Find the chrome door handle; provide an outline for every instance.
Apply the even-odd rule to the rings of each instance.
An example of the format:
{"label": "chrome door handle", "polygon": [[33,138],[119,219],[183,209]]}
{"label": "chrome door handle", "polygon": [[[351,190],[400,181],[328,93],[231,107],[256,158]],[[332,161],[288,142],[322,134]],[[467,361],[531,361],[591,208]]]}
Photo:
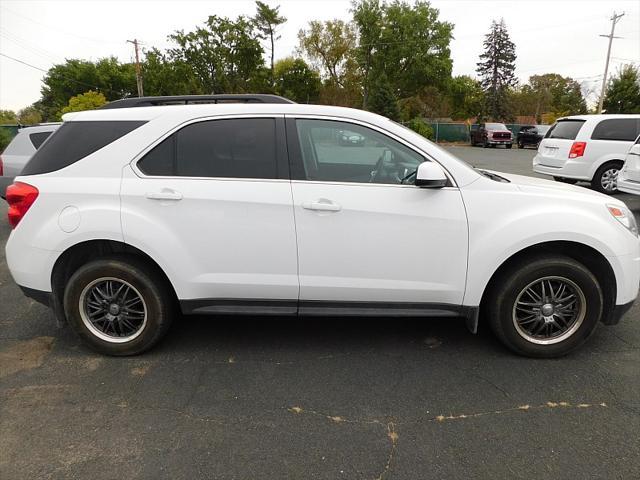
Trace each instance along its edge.
{"label": "chrome door handle", "polygon": [[165,189],[159,192],[150,192],[146,193],[146,198],[154,200],[168,200],[177,201],[182,199],[183,197],[181,193],[173,190]]}
{"label": "chrome door handle", "polygon": [[302,203],[302,207],[305,209],[319,211],[328,211],[337,212],[341,210],[341,205],[331,202],[314,201],[316,202],[306,202]]}

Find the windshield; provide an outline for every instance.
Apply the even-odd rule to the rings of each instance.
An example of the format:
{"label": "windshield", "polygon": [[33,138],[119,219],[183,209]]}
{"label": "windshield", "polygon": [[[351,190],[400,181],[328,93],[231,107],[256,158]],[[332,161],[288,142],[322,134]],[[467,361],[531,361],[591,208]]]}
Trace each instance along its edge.
{"label": "windshield", "polygon": [[489,130],[507,130],[507,128],[504,124],[500,123],[487,123],[486,125],[486,129]]}

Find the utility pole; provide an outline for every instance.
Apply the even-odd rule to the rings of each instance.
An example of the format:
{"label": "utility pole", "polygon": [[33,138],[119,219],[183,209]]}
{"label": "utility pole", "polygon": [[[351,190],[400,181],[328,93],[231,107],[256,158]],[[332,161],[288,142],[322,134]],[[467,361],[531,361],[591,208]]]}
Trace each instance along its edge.
{"label": "utility pole", "polygon": [[607,79],[610,57],[612,42],[614,38],[622,38],[614,36],[615,27],[618,21],[624,16],[624,12],[618,15],[614,12],[613,16],[611,18],[611,33],[608,35],[600,35],[598,36],[609,38],[609,41],[606,59],[602,86],[597,113],[602,113],[603,104],[607,83]]}
{"label": "utility pole", "polygon": [[143,85],[142,80],[141,69],[139,59],[139,43],[137,39],[132,40],[127,40],[127,43],[132,43],[135,48],[135,58],[136,62],[135,66],[136,70],[136,81],[137,85],[138,97],[143,97]]}

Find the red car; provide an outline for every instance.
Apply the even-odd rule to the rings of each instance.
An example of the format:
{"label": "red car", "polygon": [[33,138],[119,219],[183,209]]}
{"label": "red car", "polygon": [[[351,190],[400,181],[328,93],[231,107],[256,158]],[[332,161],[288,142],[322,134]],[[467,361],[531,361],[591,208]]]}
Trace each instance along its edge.
{"label": "red car", "polygon": [[513,140],[512,132],[502,123],[481,123],[483,124],[472,125],[470,131],[471,146],[481,145],[485,148],[490,146],[494,147],[498,145],[504,145],[508,149],[512,148]]}

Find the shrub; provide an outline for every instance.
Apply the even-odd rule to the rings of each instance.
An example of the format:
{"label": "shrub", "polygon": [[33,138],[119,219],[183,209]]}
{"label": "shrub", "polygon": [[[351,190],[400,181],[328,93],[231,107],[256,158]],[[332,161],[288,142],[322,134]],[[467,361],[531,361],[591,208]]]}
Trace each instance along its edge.
{"label": "shrub", "polygon": [[407,127],[428,139],[433,141],[435,138],[433,130],[431,126],[422,119],[417,116],[408,122]]}

